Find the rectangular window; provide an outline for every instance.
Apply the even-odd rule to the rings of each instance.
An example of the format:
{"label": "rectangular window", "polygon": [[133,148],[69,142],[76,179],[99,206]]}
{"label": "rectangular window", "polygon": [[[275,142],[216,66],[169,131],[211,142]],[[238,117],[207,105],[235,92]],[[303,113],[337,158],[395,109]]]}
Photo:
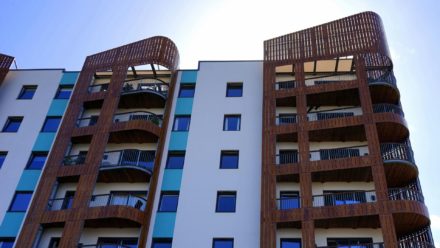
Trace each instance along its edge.
{"label": "rectangular window", "polygon": [[43,125],[42,131],[40,132],[56,132],[61,121],[61,117],[46,117],[46,119]]}
{"label": "rectangular window", "polygon": [[179,192],[169,191],[163,191],[160,198],[159,208],[158,212],[176,212],[177,210],[179,196]]}
{"label": "rectangular window", "polygon": [[194,97],[195,89],[195,85],[193,84],[182,84],[181,86],[180,84],[179,98],[192,98]]}
{"label": "rectangular window", "polygon": [[301,248],[301,240],[299,239],[284,238],[280,240],[280,248]]}
{"label": "rectangular window", "polygon": [[172,246],[172,239],[166,238],[154,238],[152,244],[151,248],[171,248]]}
{"label": "rectangular window", "polygon": [[0,238],[0,248],[12,248],[14,243],[15,238]]}
{"label": "rectangular window", "polygon": [[175,116],[173,127],[173,131],[187,131],[189,130],[191,117],[186,115],[184,116]]}
{"label": "rectangular window", "polygon": [[243,84],[241,83],[228,83],[227,86],[226,97],[242,97],[243,91]]}
{"label": "rectangular window", "polygon": [[25,192],[17,191],[15,194],[11,204],[8,211],[13,212],[25,212],[27,209],[30,202],[32,196],[32,192]]}
{"label": "rectangular window", "polygon": [[73,89],[73,85],[60,85],[55,96],[55,99],[69,99],[71,95]]}
{"label": "rectangular window", "polygon": [[241,115],[225,115],[224,117],[223,130],[226,131],[240,131],[241,125]]}
{"label": "rectangular window", "polygon": [[47,152],[33,152],[31,155],[27,165],[26,169],[42,169],[46,161],[48,154]]}
{"label": "rectangular window", "polygon": [[279,209],[282,210],[292,209],[296,209],[300,207],[300,203],[299,192],[295,191],[281,191],[280,194],[279,205]]}
{"label": "rectangular window", "polygon": [[233,248],[234,241],[233,238],[214,238],[213,241],[213,248]]}
{"label": "rectangular window", "polygon": [[237,169],[239,164],[239,151],[221,151],[220,169]]}
{"label": "rectangular window", "polygon": [[0,168],[1,168],[6,158],[7,154],[7,152],[0,151]]}
{"label": "rectangular window", "polygon": [[8,118],[2,130],[2,132],[18,132],[18,130],[22,122],[23,118],[24,117],[8,117]]}
{"label": "rectangular window", "polygon": [[234,191],[220,191],[216,193],[218,194],[217,195],[216,212],[235,212],[236,210],[236,192]]}
{"label": "rectangular window", "polygon": [[37,87],[38,86],[33,85],[31,86],[23,86],[18,97],[18,99],[32,99],[36,91]]}
{"label": "rectangular window", "polygon": [[185,152],[183,151],[170,151],[168,154],[168,156],[166,164],[166,169],[183,169],[185,157]]}

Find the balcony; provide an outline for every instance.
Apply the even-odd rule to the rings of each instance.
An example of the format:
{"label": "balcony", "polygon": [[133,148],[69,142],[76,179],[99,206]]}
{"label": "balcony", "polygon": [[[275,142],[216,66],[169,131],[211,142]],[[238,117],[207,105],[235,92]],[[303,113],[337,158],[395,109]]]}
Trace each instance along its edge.
{"label": "balcony", "polygon": [[368,146],[364,145],[366,146],[361,146],[345,147],[341,148],[323,149],[318,150],[310,151],[310,161],[329,160],[356,157],[365,156],[369,154]]}
{"label": "balcony", "polygon": [[97,123],[98,119],[98,116],[90,116],[92,117],[79,118],[76,123],[76,126],[79,127],[84,127],[93,126]]}
{"label": "balcony", "polygon": [[307,114],[308,121],[317,121],[330,119],[347,117],[356,116],[362,115],[362,110],[358,107],[348,107],[346,108],[342,108],[327,110],[311,112]]}
{"label": "balcony", "polygon": [[281,114],[283,115],[276,116],[276,125],[284,125],[293,124],[297,123],[297,115],[295,114]]}
{"label": "balcony", "polygon": [[289,150],[291,151],[280,152],[280,154],[277,154],[276,157],[276,165],[284,165],[293,164],[297,164],[299,160],[298,157],[298,151],[296,150]]}
{"label": "balcony", "polygon": [[55,211],[69,209],[72,207],[74,196],[70,196],[72,197],[59,198],[49,199],[47,207],[47,210],[51,211]]}
{"label": "balcony", "polygon": [[398,242],[399,244],[398,248],[435,248],[435,247],[431,231],[429,226],[410,234],[400,237]]}
{"label": "balcony", "polygon": [[402,185],[407,184],[416,179],[418,174],[418,170],[415,163],[413,152],[410,145],[409,140],[402,143],[384,143],[380,144],[382,159],[384,163],[385,171],[388,185],[391,187],[401,186]]}
{"label": "balcony", "polygon": [[122,122],[126,122],[134,120],[137,120],[148,121],[160,127],[162,126],[162,118],[158,117],[156,114],[146,111],[136,111],[134,112],[130,112],[115,114],[113,118],[113,122],[115,123]]}
{"label": "balcony", "polygon": [[330,74],[322,76],[316,76],[310,77],[305,79],[305,82],[306,86],[310,86],[328,84],[338,83],[348,81],[352,81],[356,80],[356,74],[354,73],[349,73],[345,74]]}
{"label": "balcony", "polygon": [[297,82],[294,80],[289,80],[287,81],[281,81],[275,82],[275,90],[279,91],[280,90],[284,90],[293,89],[297,87]]}
{"label": "balcony", "polygon": [[63,165],[71,166],[72,165],[78,165],[83,164],[85,163],[86,155],[88,154],[80,154],[76,155],[68,155],[64,157],[63,161]]}
{"label": "balcony", "polygon": [[376,78],[369,77],[367,80],[370,87],[370,92],[371,98],[373,103],[385,103],[396,104],[399,102],[400,94],[397,88],[396,80],[392,72],[386,72],[383,76]]}
{"label": "balcony", "polygon": [[410,185],[410,186],[402,188],[392,188],[388,190],[388,196],[389,200],[406,200],[417,201],[423,203],[424,203],[424,197],[421,191],[414,185]]}
{"label": "balcony", "polygon": [[374,104],[373,107],[373,112],[376,113],[394,113],[403,117],[404,117],[404,115],[403,111],[400,106],[393,104]]}
{"label": "balcony", "polygon": [[300,208],[300,197],[298,196],[294,196],[296,197],[283,197],[276,200],[277,202],[277,209],[280,210],[287,210],[296,209]]}
{"label": "balcony", "polygon": [[143,78],[145,79],[136,79],[125,82],[122,89],[119,104],[119,108],[163,108],[165,104],[168,95],[169,85],[154,79]]}
{"label": "balcony", "polygon": [[134,143],[157,142],[160,135],[162,123],[162,118],[153,113],[146,111],[137,111],[133,112],[118,113],[113,116],[113,125],[110,133],[109,142],[114,143]]}
{"label": "balcony", "polygon": [[336,206],[343,205],[356,204],[372,202],[376,202],[376,192],[373,190],[369,191],[351,191],[345,192],[331,193],[320,195],[316,195],[312,197],[313,201],[313,207]]}
{"label": "balcony", "polygon": [[93,195],[88,206],[92,208],[95,207],[118,206],[124,206],[133,208],[137,209],[141,211],[144,211],[147,203],[147,200],[141,197],[134,195],[133,195],[126,193],[115,193],[111,194]]}
{"label": "balcony", "polygon": [[102,243],[98,244],[86,245],[81,245],[81,244],[76,247],[80,248],[113,248],[133,248],[133,246],[129,245],[125,245],[110,243]]}
{"label": "balcony", "polygon": [[385,248],[385,246],[383,242],[378,242],[380,243],[367,243],[357,244],[345,245],[327,246],[319,246],[315,248]]}
{"label": "balcony", "polygon": [[91,93],[102,92],[107,91],[109,87],[109,83],[103,83],[105,84],[100,84],[90,85],[88,88],[88,92]]}

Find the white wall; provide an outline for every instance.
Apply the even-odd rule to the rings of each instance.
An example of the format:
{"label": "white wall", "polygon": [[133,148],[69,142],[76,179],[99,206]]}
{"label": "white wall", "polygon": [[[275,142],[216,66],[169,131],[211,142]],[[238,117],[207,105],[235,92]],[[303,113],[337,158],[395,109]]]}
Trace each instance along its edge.
{"label": "white wall", "polygon": [[[8,116],[24,116],[23,121],[17,133],[0,133],[0,151],[8,151],[7,156],[0,171],[0,180],[1,184],[0,191],[0,195],[2,199],[0,202],[0,223],[1,223],[13,197],[18,182],[31,154],[32,149],[38,135],[42,127],[49,108],[58,88],[60,80],[62,76],[62,70],[24,70],[14,71],[9,72],[0,87],[0,128],[3,128]],[[23,86],[24,85],[38,85],[36,92],[32,100],[16,100]]]}

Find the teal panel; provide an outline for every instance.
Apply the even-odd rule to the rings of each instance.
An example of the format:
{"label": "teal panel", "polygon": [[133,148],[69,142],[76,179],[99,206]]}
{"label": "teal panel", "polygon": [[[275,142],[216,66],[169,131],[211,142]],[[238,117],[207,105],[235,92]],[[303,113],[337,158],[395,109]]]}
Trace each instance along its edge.
{"label": "teal panel", "polygon": [[49,151],[56,134],[57,133],[40,133],[39,134],[33,148],[33,151]]}
{"label": "teal panel", "polygon": [[7,212],[4,217],[2,224],[0,227],[0,237],[16,237],[18,233],[19,229],[24,218],[25,214],[24,212]]}
{"label": "teal panel", "polygon": [[34,190],[36,187],[39,177],[41,173],[41,170],[24,170],[21,176],[20,180],[16,189],[18,191],[34,191]]}
{"label": "teal panel", "polygon": [[68,100],[66,99],[53,99],[47,115],[50,116],[63,116],[68,103]]}
{"label": "teal panel", "polygon": [[169,150],[186,150],[187,143],[188,137],[188,132],[171,132],[170,142],[169,146]]}
{"label": "teal panel", "polygon": [[193,98],[177,98],[175,113],[177,115],[190,115],[192,111],[193,102]]}
{"label": "teal panel", "polygon": [[155,238],[169,238],[173,237],[173,233],[174,229],[176,214],[175,212],[171,213],[164,213],[158,212],[156,215],[155,223],[154,227],[153,236]]}
{"label": "teal panel", "polygon": [[197,70],[193,70],[195,71],[182,71],[181,78],[181,83],[196,83],[197,77]]}
{"label": "teal panel", "polygon": [[80,72],[64,72],[60,82],[60,85],[64,85],[75,84],[77,80],[79,73]]}
{"label": "teal panel", "polygon": [[180,189],[181,182],[182,176],[182,171],[184,170],[178,169],[165,169],[163,178],[162,187],[162,191],[179,191]]}

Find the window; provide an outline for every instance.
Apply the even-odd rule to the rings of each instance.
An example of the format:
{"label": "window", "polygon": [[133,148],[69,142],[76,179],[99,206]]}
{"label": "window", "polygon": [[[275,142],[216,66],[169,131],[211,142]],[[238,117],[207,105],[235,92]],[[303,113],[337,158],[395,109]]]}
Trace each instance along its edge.
{"label": "window", "polygon": [[213,241],[213,248],[233,248],[233,243],[234,243],[232,238],[214,238]]}
{"label": "window", "polygon": [[241,83],[229,83],[228,82],[227,87],[226,97],[242,97],[243,89],[243,84]]}
{"label": "window", "polygon": [[166,169],[182,169],[184,165],[185,156],[185,152],[183,151],[170,151],[168,154],[167,162],[166,165]]}
{"label": "window", "polygon": [[226,131],[240,131],[241,121],[241,115],[225,115],[224,118],[223,130]]}
{"label": "window", "polygon": [[217,201],[216,208],[216,212],[235,212],[236,210],[236,192],[229,192],[219,191],[217,194]]}
{"label": "window", "polygon": [[33,152],[31,155],[26,168],[29,169],[42,169],[44,165],[47,158],[47,152]]}
{"label": "window", "polygon": [[76,191],[66,191],[65,194],[65,196],[62,203],[61,209],[70,209],[72,206],[74,198],[75,192]]}
{"label": "window", "polygon": [[55,96],[55,99],[69,99],[71,95],[73,89],[73,85],[62,85],[61,87],[60,85]]}
{"label": "window", "polygon": [[0,168],[1,168],[6,158],[7,152],[4,152],[0,151]]}
{"label": "window", "polygon": [[42,130],[42,132],[56,132],[61,121],[61,117],[47,117],[44,123]]}
{"label": "window", "polygon": [[53,237],[52,239],[51,237],[48,248],[57,248],[59,247],[60,239],[59,237]]}
{"label": "window", "polygon": [[189,116],[175,116],[174,124],[173,127],[173,131],[187,131],[189,130],[191,117]]}
{"label": "window", "polygon": [[0,238],[0,248],[12,248],[14,243],[14,238]]}
{"label": "window", "polygon": [[177,210],[179,196],[179,192],[162,192],[159,205],[159,212],[176,212]]}
{"label": "window", "polygon": [[38,86],[23,86],[18,97],[18,99],[32,99],[36,91],[37,87]]}
{"label": "window", "polygon": [[280,210],[295,209],[300,207],[300,203],[299,192],[295,191],[281,191],[280,194],[279,204],[279,208]]}
{"label": "window", "polygon": [[180,85],[179,98],[192,98],[194,97],[195,89],[195,85],[193,84],[182,84],[184,85]]}
{"label": "window", "polygon": [[8,117],[8,118],[2,130],[2,132],[17,132],[20,126],[23,119],[23,117]]}
{"label": "window", "polygon": [[280,248],[301,248],[301,241],[302,240],[298,239],[285,238],[280,240]]}
{"label": "window", "polygon": [[154,240],[153,238],[152,246],[150,247],[155,248],[171,248],[172,246],[172,239],[166,238],[155,238]]}
{"label": "window", "polygon": [[239,151],[221,151],[221,158],[220,165],[220,169],[236,169],[238,168],[239,160]]}
{"label": "window", "polygon": [[32,192],[21,192],[17,191],[15,194],[11,204],[9,208],[9,211],[14,212],[24,212],[26,211],[29,204],[32,196]]}

